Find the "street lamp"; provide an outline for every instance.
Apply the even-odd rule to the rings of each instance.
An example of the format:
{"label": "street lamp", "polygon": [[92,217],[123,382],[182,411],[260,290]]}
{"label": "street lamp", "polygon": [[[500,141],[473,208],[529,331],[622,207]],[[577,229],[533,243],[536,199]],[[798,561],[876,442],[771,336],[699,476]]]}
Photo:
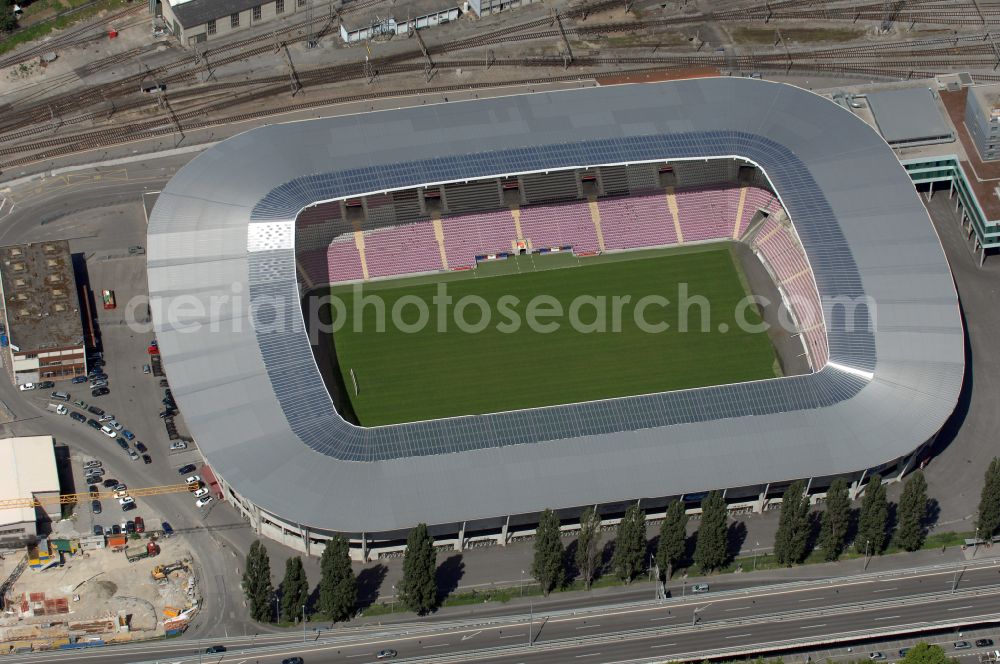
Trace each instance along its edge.
{"label": "street lamp", "polygon": [[870,560],[869,553],[870,539],[866,539],[865,558],[864,571],[866,571]]}
{"label": "street lamp", "polygon": [[392,593],[391,606],[390,613],[394,613],[394,605],[396,597],[396,589],[395,585],[392,585]]}
{"label": "street lamp", "polygon": [[533,602],[529,597],[529,622],[528,641],[528,645],[530,648],[533,644]]}
{"label": "street lamp", "polygon": [[975,533],[974,551],[972,558],[975,558],[976,554],[978,550],[979,538],[980,529],[977,526]]}
{"label": "street lamp", "polygon": [[523,596],[523,583],[525,571],[522,568],[521,573],[521,575],[519,587],[519,594],[522,598]]}
{"label": "street lamp", "polygon": [[275,610],[275,623],[279,622],[278,602],[278,598],[275,594],[274,600]]}
{"label": "street lamp", "polygon": [[302,614],[303,636],[303,642],[307,641],[306,640],[306,617],[305,613],[306,609],[306,605],[302,605]]}

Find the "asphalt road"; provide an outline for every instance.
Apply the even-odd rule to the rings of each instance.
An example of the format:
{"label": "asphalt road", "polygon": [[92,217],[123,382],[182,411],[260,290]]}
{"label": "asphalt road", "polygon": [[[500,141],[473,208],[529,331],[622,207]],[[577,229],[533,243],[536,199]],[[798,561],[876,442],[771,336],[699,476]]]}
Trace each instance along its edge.
{"label": "asphalt road", "polygon": [[[896,626],[943,619],[974,622],[985,614],[1000,614],[1000,561],[992,560],[965,567],[958,565],[937,569],[917,569],[889,575],[862,575],[803,585],[786,585],[672,598],[661,602],[642,602],[588,610],[566,611],[446,624],[411,624],[383,628],[306,632],[304,644],[298,634],[255,638],[252,650],[249,641],[227,641],[230,652],[204,661],[276,663],[288,657],[299,655],[309,662],[368,661],[382,648],[396,649],[402,658],[430,657],[438,661],[552,662],[591,657],[600,662],[643,657],[680,658],[715,648],[758,648],[793,639]],[[9,657],[10,662],[87,661],[115,664],[143,661],[197,661],[195,654],[214,642],[170,642],[78,652]],[[271,645],[285,639],[287,645],[259,650],[263,640]],[[526,650],[530,631],[533,650]]]}

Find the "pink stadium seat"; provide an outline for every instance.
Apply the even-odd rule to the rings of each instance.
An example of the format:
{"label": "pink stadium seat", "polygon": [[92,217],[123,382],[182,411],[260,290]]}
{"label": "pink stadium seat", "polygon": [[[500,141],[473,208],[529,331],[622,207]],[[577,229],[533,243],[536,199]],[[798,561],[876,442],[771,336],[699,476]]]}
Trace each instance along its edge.
{"label": "pink stadium seat", "polygon": [[598,206],[601,217],[601,226],[606,249],[615,250],[671,245],[677,243],[675,228],[664,191],[636,196],[599,199]]}
{"label": "pink stadium seat", "polygon": [[475,256],[512,250],[512,241],[517,240],[515,226],[510,210],[505,210],[452,216],[442,218],[442,225],[449,268],[470,267],[475,266]]}
{"label": "pink stadium seat", "polygon": [[373,278],[434,271],[442,269],[439,249],[431,223],[413,223],[394,227],[365,232],[365,252],[369,275]]}
{"label": "pink stadium seat", "polygon": [[563,245],[570,245],[578,252],[596,252],[599,248],[596,233],[587,202],[577,202],[554,205],[540,205],[521,208],[521,229],[525,238],[530,240],[533,248],[553,247]]}

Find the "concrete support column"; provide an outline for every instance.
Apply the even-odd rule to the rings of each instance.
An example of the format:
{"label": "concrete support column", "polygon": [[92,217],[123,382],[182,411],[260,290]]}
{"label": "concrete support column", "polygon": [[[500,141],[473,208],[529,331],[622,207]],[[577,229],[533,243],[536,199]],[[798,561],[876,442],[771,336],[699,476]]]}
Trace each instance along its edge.
{"label": "concrete support column", "polygon": [[954,185],[954,176],[949,182],[949,199],[951,199],[954,195],[955,188]]}
{"label": "concrete support column", "polygon": [[253,519],[252,521],[255,533],[260,534],[261,530],[261,522],[260,509],[256,505],[252,505],[253,512],[252,515]]}
{"label": "concrete support column", "polygon": [[867,468],[862,474],[860,478],[853,483],[852,484],[850,490],[850,496],[852,501],[857,499],[857,497],[860,492],[862,484],[867,476]]}
{"label": "concrete support column", "polygon": [[308,558],[311,554],[311,543],[310,532],[309,528],[305,526],[300,524],[299,528],[302,539],[304,552]]}
{"label": "concrete support column", "polygon": [[367,538],[367,533],[362,531],[362,562],[365,563],[369,562],[369,554]]}
{"label": "concrete support column", "polygon": [[805,489],[805,494],[808,500],[809,493],[813,479],[814,478],[810,477],[807,482]]}
{"label": "concrete support column", "polygon": [[929,183],[929,187],[926,198],[928,202],[932,199],[933,193],[933,187],[934,183],[935,182],[931,181]]}
{"label": "concrete support column", "polygon": [[461,552],[464,547],[465,534],[466,526],[466,522],[463,521],[461,528],[458,534],[455,546],[455,550]]}
{"label": "concrete support column", "polygon": [[961,198],[957,196],[955,198],[955,204],[954,211],[957,212],[961,203]]}
{"label": "concrete support column", "polygon": [[499,542],[500,546],[506,546],[508,543],[509,537],[508,533],[509,529],[510,516],[508,514],[501,529],[501,533]]}
{"label": "concrete support column", "polygon": [[766,496],[770,486],[769,482],[764,487],[763,491],[759,495],[758,499],[755,503],[753,510],[756,513],[762,513],[766,500]]}
{"label": "concrete support column", "polygon": [[910,454],[900,467],[900,470],[895,479],[900,480],[911,470],[919,453],[924,448],[922,446]]}

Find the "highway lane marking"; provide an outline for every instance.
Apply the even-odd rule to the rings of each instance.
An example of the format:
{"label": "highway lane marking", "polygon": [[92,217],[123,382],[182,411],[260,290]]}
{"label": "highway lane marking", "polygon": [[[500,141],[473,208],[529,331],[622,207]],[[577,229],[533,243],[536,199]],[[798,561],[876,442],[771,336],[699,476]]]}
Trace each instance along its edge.
{"label": "highway lane marking", "polygon": [[666,644],[662,644],[652,645],[651,647],[652,649],[668,647],[674,646],[677,644],[675,643],[668,643]]}
{"label": "highway lane marking", "polygon": [[424,649],[433,648],[445,647],[449,646],[449,643],[441,643],[443,644],[439,644],[429,645],[423,646]]}
{"label": "highway lane marking", "polygon": [[598,653],[588,653],[575,656],[575,658],[581,658],[586,657],[597,656],[601,654],[602,653],[596,652]]}
{"label": "highway lane marking", "polygon": [[499,638],[526,638],[526,636],[522,634],[512,634],[508,635],[500,635]]}
{"label": "highway lane marking", "polygon": [[891,587],[893,588],[888,588],[875,590],[871,591],[874,593],[889,592],[889,591],[898,590],[898,587]]}
{"label": "highway lane marking", "polygon": [[481,633],[484,630],[480,630],[473,633],[467,635],[463,635],[461,638],[462,641],[465,641],[474,637]]}
{"label": "highway lane marking", "polygon": [[741,634],[728,636],[724,637],[727,639],[731,639],[747,637],[752,636],[749,632],[745,634]]}
{"label": "highway lane marking", "polygon": [[816,598],[810,598],[800,599],[797,601],[802,602],[808,602],[819,601],[825,599],[822,597],[818,597]]}
{"label": "highway lane marking", "polygon": [[968,609],[975,608],[971,605],[967,605],[967,606],[956,607],[945,609],[948,611],[955,611]]}
{"label": "highway lane marking", "polygon": [[727,612],[743,610],[753,608],[749,606],[742,606],[740,607],[735,607],[723,610]]}
{"label": "highway lane marking", "polygon": [[808,625],[799,627],[799,629],[810,629],[822,627],[826,626],[826,624],[818,624],[814,625]]}
{"label": "highway lane marking", "polygon": [[667,615],[669,616],[655,617],[650,619],[650,621],[659,621],[672,619],[675,617],[671,615]]}
{"label": "highway lane marking", "polygon": [[596,627],[600,627],[600,624],[593,624],[589,625],[584,625],[576,627],[576,629],[586,629]]}
{"label": "highway lane marking", "polygon": [[894,616],[887,616],[877,617],[873,618],[873,620],[878,621],[883,620],[887,620],[900,618],[899,614]]}
{"label": "highway lane marking", "polygon": [[345,656],[349,658],[364,657],[372,656],[374,654],[372,653],[362,653],[358,654],[347,655]]}

